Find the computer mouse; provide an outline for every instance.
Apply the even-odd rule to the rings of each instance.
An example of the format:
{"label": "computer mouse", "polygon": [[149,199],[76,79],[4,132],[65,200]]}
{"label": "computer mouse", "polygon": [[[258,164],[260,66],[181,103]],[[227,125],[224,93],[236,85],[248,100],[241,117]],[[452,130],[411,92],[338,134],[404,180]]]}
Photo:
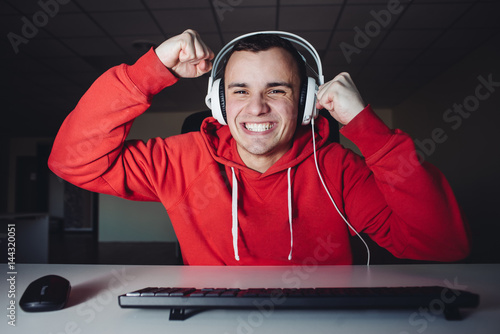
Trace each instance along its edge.
{"label": "computer mouse", "polygon": [[68,280],[60,276],[54,275],[48,275],[39,278],[29,284],[29,285],[24,292],[20,300],[19,305],[25,312],[37,312],[52,311],[61,309],[65,306],[69,296],[71,288],[71,286]]}

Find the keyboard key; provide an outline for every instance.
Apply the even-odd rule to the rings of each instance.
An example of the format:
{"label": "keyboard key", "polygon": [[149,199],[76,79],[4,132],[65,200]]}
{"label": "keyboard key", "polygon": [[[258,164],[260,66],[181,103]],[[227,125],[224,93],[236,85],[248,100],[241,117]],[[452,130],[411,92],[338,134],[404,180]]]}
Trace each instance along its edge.
{"label": "keyboard key", "polygon": [[185,296],[192,292],[196,290],[197,289],[191,288],[179,288],[174,291],[170,293],[170,296],[175,297],[180,297]]}
{"label": "keyboard key", "polygon": [[213,289],[210,291],[206,292],[205,296],[210,297],[220,296],[224,291],[225,293],[225,289]]}
{"label": "keyboard key", "polygon": [[208,292],[203,290],[205,289],[196,289],[196,290],[190,293],[189,296],[192,297],[201,297],[206,296],[204,295]]}
{"label": "keyboard key", "polygon": [[170,296],[170,293],[177,290],[176,288],[159,288],[155,293],[156,296],[161,297],[165,297]]}

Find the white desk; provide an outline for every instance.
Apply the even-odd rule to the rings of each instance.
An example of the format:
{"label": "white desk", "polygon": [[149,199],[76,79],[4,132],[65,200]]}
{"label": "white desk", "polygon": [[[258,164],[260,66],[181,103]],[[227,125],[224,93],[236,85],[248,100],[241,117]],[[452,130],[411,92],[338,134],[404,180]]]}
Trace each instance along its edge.
{"label": "white desk", "polygon": [[[86,333],[285,333],[382,333],[386,334],[477,333],[500,333],[500,264],[486,265],[403,265],[373,266],[368,269],[364,266],[246,267],[140,266],[18,264],[16,279],[17,303],[29,283],[39,277],[49,274],[56,274],[67,278],[73,286],[68,307],[59,311],[40,313],[26,313],[17,307],[15,328],[7,324],[8,302],[7,294],[9,287],[5,278],[0,281],[0,298],[3,311],[1,333],[73,334]],[[245,288],[252,287],[398,286],[413,285],[446,285],[446,281],[459,284],[458,288],[481,294],[480,306],[472,310],[461,310],[466,319],[459,321],[446,321],[442,315],[435,316],[431,313],[419,314],[412,310],[310,310],[271,310],[267,312],[256,310],[211,310],[199,313],[184,321],[169,321],[169,310],[121,309],[117,301],[118,295],[148,286],[231,287]],[[2,265],[5,275],[8,271],[6,265]]]}

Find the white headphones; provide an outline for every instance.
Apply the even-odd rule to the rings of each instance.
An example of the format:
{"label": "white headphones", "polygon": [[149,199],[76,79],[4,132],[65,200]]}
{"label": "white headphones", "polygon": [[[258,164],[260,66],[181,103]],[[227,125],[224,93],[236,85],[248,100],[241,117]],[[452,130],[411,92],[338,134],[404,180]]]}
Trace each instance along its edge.
{"label": "white headphones", "polygon": [[[214,60],[210,78],[208,82],[208,90],[205,100],[206,104],[212,111],[212,115],[221,125],[227,125],[226,119],[225,100],[225,92],[223,82],[221,78],[215,78],[221,70],[219,67],[226,54],[229,53],[236,42],[247,37],[260,34],[268,34],[277,35],[282,38],[301,46],[312,56],[316,64],[317,72],[308,65],[305,58],[301,55],[305,63],[316,75],[320,86],[324,83],[324,79],[320,57],[314,47],[307,41],[301,37],[291,33],[278,31],[262,31],[243,35],[234,39],[222,48]],[[318,88],[318,84],[314,78],[308,77],[301,89],[299,101],[299,108],[303,108],[303,114],[302,125],[306,125],[310,123],[312,119],[318,117],[318,111],[315,106],[316,104],[316,95]]]}

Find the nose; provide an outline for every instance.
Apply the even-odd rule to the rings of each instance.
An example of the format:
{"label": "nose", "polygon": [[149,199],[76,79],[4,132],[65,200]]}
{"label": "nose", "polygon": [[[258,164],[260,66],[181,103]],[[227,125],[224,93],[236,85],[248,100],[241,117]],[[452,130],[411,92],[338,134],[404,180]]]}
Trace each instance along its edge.
{"label": "nose", "polygon": [[266,101],[265,97],[260,94],[253,94],[249,99],[246,107],[246,111],[251,114],[257,116],[268,113],[270,112],[270,108]]}

